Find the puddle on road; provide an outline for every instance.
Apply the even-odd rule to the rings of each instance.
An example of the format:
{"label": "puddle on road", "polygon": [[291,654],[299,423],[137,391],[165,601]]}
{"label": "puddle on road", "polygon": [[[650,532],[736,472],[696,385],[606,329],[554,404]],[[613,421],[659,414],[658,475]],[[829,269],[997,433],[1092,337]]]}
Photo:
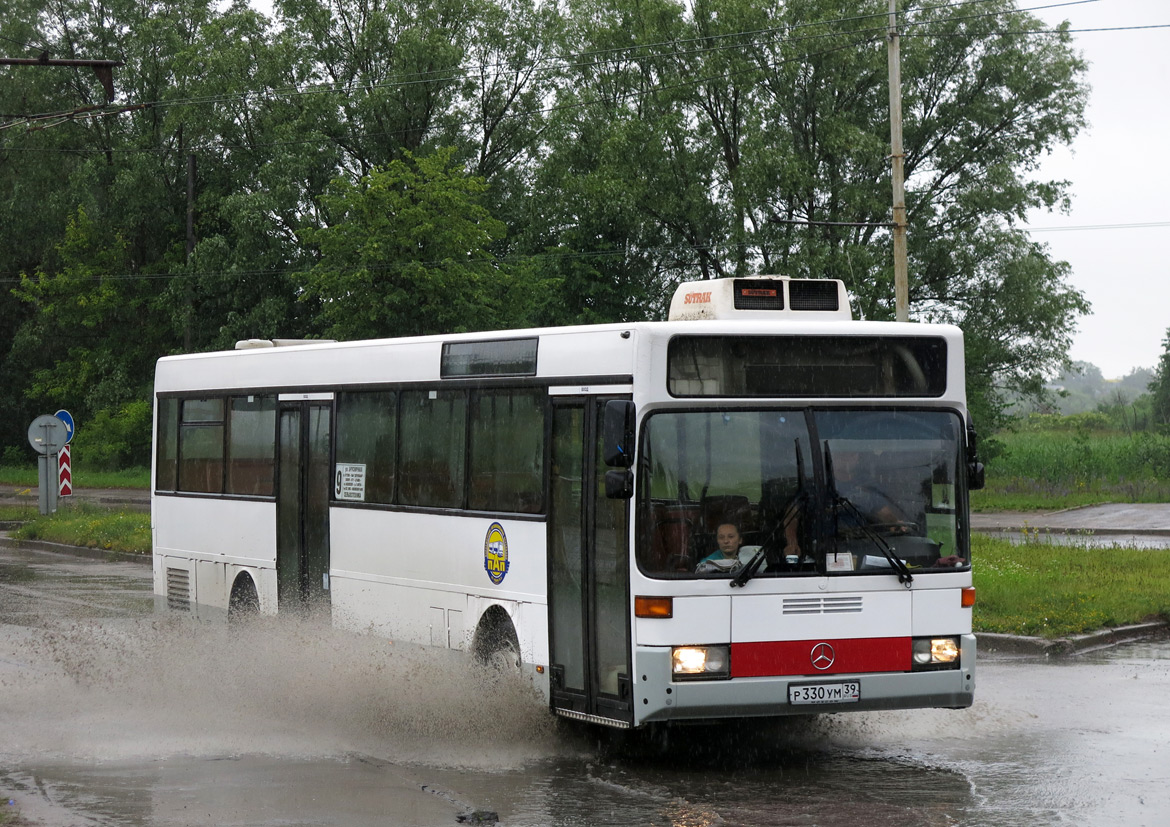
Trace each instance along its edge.
{"label": "puddle on road", "polygon": [[0,584],[26,583],[36,580],[39,576],[37,571],[30,566],[21,564],[0,564]]}
{"label": "puddle on road", "polygon": [[[21,625],[0,625],[0,792],[14,791],[30,802],[24,813],[44,825],[342,824],[357,825],[454,824],[454,814],[471,806],[498,811],[510,827],[601,825],[821,825],[1142,823],[1140,807],[1170,804],[1153,779],[1164,771],[1160,755],[1170,731],[1159,716],[1170,682],[1170,646],[1143,644],[1057,666],[989,662],[981,668],[977,703],[972,709],[894,711],[670,730],[662,741],[622,743],[556,720],[525,684],[472,668],[465,657],[287,618],[236,628],[129,610],[110,616],[120,597],[150,600],[147,571],[102,586],[84,582],[94,571],[78,565],[71,592],[66,576],[46,570],[50,598],[26,603]],[[40,583],[3,589],[2,616],[18,589],[41,594]]]}

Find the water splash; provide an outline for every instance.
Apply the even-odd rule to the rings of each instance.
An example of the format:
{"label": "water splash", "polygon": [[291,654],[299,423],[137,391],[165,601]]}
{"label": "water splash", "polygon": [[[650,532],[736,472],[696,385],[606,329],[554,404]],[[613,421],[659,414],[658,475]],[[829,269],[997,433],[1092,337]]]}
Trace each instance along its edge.
{"label": "water splash", "polygon": [[0,720],[6,721],[2,752],[99,760],[197,755],[261,753],[308,757],[361,753],[450,766],[510,766],[545,756],[556,747],[554,728],[546,707],[526,679],[475,667],[465,655],[398,643],[370,635],[353,635],[316,622],[283,618],[239,628],[171,619],[82,621],[54,630],[19,630],[6,626],[0,653],[14,651],[0,677]]}

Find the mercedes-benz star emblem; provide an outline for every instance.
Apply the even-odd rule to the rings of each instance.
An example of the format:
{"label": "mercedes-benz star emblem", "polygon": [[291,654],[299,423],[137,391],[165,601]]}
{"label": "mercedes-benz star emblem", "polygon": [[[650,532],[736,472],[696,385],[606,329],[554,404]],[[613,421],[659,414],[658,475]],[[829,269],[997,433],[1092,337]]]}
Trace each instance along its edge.
{"label": "mercedes-benz star emblem", "polygon": [[833,648],[830,644],[821,642],[814,646],[811,651],[811,662],[814,668],[821,671],[826,670],[832,666],[835,660],[835,652]]}

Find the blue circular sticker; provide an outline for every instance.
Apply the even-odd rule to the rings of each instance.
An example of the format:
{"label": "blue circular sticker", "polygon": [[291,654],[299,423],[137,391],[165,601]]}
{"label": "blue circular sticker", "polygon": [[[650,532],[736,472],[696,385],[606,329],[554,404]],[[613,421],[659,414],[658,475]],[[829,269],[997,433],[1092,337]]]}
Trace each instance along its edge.
{"label": "blue circular sticker", "polygon": [[493,584],[499,585],[503,580],[509,568],[507,539],[502,525],[495,521],[489,528],[486,536],[484,548],[484,568]]}

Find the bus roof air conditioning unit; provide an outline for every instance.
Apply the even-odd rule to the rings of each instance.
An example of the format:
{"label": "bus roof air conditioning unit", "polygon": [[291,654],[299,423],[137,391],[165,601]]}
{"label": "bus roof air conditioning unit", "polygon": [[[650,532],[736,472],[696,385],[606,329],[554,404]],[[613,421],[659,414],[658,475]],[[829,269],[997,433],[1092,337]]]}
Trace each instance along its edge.
{"label": "bus roof air conditioning unit", "polygon": [[836,279],[793,279],[786,276],[762,275],[745,278],[718,279],[683,283],[677,288],[670,305],[668,321],[719,319],[778,319],[819,321],[832,320],[851,320],[852,316],[843,281]]}
{"label": "bus roof air conditioning unit", "polygon": [[307,345],[330,344],[338,341],[333,339],[250,339],[236,341],[235,350],[259,349]]}

